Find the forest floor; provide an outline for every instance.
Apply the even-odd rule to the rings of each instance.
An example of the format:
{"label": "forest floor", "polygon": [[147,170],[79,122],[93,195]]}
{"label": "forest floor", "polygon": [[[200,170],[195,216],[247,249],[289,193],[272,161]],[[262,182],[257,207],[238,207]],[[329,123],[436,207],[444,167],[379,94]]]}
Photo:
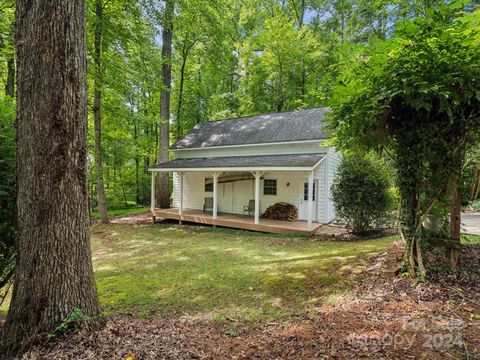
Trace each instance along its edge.
{"label": "forest floor", "polygon": [[22,359],[159,359],[311,359],[370,359],[375,358],[480,359],[480,237],[471,236],[464,239],[461,268],[454,274],[444,271],[419,284],[397,272],[403,251],[395,236],[370,240],[351,242],[313,241],[304,237],[267,235],[233,230],[171,225],[144,225],[140,224],[124,223],[93,227],[92,232],[93,258],[99,296],[107,315],[107,326],[93,334],[83,329],[78,329],[36,347],[24,355]]}

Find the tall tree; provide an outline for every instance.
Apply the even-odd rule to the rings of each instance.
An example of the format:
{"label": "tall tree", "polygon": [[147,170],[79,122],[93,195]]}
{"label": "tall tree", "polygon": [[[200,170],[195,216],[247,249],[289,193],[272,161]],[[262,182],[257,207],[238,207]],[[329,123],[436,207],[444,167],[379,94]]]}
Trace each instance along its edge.
{"label": "tall tree", "polygon": [[102,44],[103,10],[103,0],[95,0],[95,22],[94,45],[94,63],[95,67],[94,78],[94,103],[93,107],[94,117],[95,145],[95,149],[94,153],[95,157],[96,177],[96,188],[99,214],[101,223],[108,223],[109,221],[107,211],[103,175],[103,161],[102,138],[102,128],[101,107],[102,95],[101,91],[102,81]]}
{"label": "tall tree", "polygon": [[[170,109],[171,77],[172,42],[173,34],[174,0],[166,0],[162,34],[162,85],[160,99],[160,121],[159,138],[158,163],[168,161],[168,153],[170,133],[169,129]],[[170,197],[168,183],[168,173],[162,171],[157,177],[157,182],[156,203],[162,208],[168,208],[170,205]]]}
{"label": "tall tree", "polygon": [[88,195],[86,174],[87,166],[86,132],[87,126],[85,1],[35,0],[16,0],[16,43],[18,76],[17,81],[17,149],[16,153],[17,205],[17,262],[15,274],[15,284],[9,311],[2,335],[2,345],[9,351],[21,349],[48,332],[53,330],[77,308],[93,319],[91,324],[99,324],[99,305],[94,282],[89,239]]}

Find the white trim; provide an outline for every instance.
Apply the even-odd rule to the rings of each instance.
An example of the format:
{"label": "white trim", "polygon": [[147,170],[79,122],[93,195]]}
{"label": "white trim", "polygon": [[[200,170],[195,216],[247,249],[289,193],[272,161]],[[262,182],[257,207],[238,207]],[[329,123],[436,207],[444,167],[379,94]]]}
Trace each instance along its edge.
{"label": "white trim", "polygon": [[190,148],[186,148],[178,149],[171,148],[168,150],[172,152],[185,151],[197,150],[218,149],[243,147],[256,146],[262,146],[281,145],[292,144],[315,143],[322,143],[329,139],[318,139],[314,140],[310,140],[292,141],[276,142],[262,143],[242,144],[234,145],[214,146],[210,146]]}
{"label": "white trim", "polygon": [[218,202],[218,178],[220,174],[219,172],[214,172],[212,173],[213,177],[213,215],[212,213],[213,219],[217,219],[217,215],[218,211],[217,212]]}
{"label": "white trim", "polygon": [[152,176],[151,181],[151,211],[153,212],[155,209],[155,179],[156,175],[153,171],[151,175]]}
{"label": "white trim", "polygon": [[328,171],[329,173],[329,164],[328,157],[330,156],[330,152],[328,152],[325,158],[327,159],[325,165],[325,200],[324,209],[325,217],[324,222],[326,225],[329,221],[328,214],[329,206],[328,206],[330,190],[328,182],[329,180]]}
{"label": "white trim", "polygon": [[[314,174],[313,169],[308,175],[308,186],[307,195],[308,199],[307,208],[307,228],[310,232],[312,229],[313,207],[313,192]],[[318,196],[318,189],[316,189],[315,200]]]}
{"label": "white trim", "polygon": [[254,222],[255,224],[259,224],[260,214],[260,179],[264,172],[260,172],[256,171],[258,172],[253,172],[253,174],[255,178],[255,215]]}
{"label": "white trim", "polygon": [[206,168],[149,168],[148,171],[153,172],[176,172],[180,171],[189,172],[224,172],[228,171],[232,172],[239,171],[237,172],[254,171],[311,171],[322,162],[320,161],[312,167],[236,167],[214,168],[210,167],[210,168],[204,167]]}
{"label": "white trim", "polygon": [[239,172],[270,171],[312,171],[316,169],[323,161],[325,161],[328,155],[327,151],[322,158],[315,164],[311,167],[236,167],[214,168],[210,167],[200,168],[149,168],[148,171],[153,172],[171,172],[182,171],[205,172],[213,172],[217,171],[226,172],[226,171],[233,172],[237,171]]}
{"label": "white trim", "polygon": [[178,177],[179,175],[180,187],[180,198],[179,215],[181,215],[182,216],[184,212],[183,204],[184,182],[184,173],[182,172],[177,172]]}

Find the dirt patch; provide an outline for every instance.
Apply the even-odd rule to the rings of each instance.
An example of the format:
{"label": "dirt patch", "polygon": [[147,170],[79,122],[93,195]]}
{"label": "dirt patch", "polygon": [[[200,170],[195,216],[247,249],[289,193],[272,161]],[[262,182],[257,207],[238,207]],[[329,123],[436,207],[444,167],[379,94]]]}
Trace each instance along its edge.
{"label": "dirt patch", "polygon": [[152,216],[150,212],[146,212],[146,213],[135,214],[129,215],[118,216],[111,218],[111,223],[118,224],[128,224],[135,225],[152,224],[153,221]]}
{"label": "dirt patch", "polygon": [[[124,224],[137,225],[152,224],[152,217],[150,212],[143,213],[127,215],[110,216],[109,221],[114,224]],[[98,219],[91,217],[90,222],[91,226],[97,225],[100,223]]]}
{"label": "dirt patch", "polygon": [[287,322],[268,324],[254,328],[232,322],[216,323],[183,319],[141,319],[129,317],[112,317],[108,319],[106,327],[94,334],[81,330],[67,336],[36,347],[21,359],[72,359],[76,358],[89,359],[212,359],[389,359],[408,358],[431,359],[475,359],[480,357],[480,245],[465,245],[462,250],[462,263],[458,272],[432,276],[420,285],[403,276],[387,277],[384,269],[397,269],[402,257],[402,246],[398,243],[388,251],[377,256],[362,272],[363,280],[353,294],[336,305],[319,307],[312,313],[301,318],[292,318]]}

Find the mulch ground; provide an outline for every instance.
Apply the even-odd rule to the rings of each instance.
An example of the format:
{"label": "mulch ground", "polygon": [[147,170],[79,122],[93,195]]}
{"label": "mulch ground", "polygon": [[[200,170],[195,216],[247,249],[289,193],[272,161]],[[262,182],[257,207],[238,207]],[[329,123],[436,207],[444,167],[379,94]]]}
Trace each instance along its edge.
{"label": "mulch ground", "polygon": [[110,317],[102,330],[92,333],[80,329],[73,333],[44,345],[40,345],[23,355],[22,359],[266,359],[433,359],[480,359],[480,245],[464,246],[462,252],[462,265],[456,274],[434,275],[424,283],[416,284],[409,278],[398,275],[398,266],[402,253],[401,245],[397,244],[387,252],[378,256],[364,272],[364,277],[355,292],[336,305],[320,307],[312,316],[292,319],[287,323],[270,324],[257,328],[251,328],[233,323],[216,323],[177,319],[140,319],[128,317]]}

